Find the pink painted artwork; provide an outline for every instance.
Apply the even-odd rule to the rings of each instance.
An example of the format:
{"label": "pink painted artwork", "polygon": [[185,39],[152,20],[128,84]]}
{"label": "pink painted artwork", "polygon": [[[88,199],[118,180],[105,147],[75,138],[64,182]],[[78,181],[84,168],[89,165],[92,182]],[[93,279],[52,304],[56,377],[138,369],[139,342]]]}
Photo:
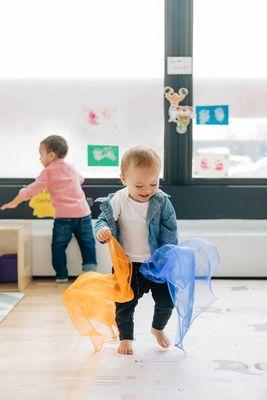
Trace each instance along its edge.
{"label": "pink painted artwork", "polygon": [[93,108],[86,112],[87,116],[86,118],[88,122],[90,127],[94,128],[107,129],[113,129],[116,127],[115,120],[115,108]]}
{"label": "pink painted artwork", "polygon": [[211,168],[207,160],[205,159],[203,159],[202,161],[201,159],[200,166],[202,169],[209,169]]}
{"label": "pink painted artwork", "polygon": [[224,169],[224,165],[222,160],[217,160],[215,164],[215,170],[218,171],[222,171]]}
{"label": "pink painted artwork", "polygon": [[229,168],[230,162],[230,153],[228,148],[209,148],[202,148],[197,150],[197,153],[194,159],[194,177],[205,177],[210,178],[214,177],[219,178],[223,178],[228,177]]}
{"label": "pink painted artwork", "polygon": [[89,110],[88,116],[89,122],[89,124],[93,126],[97,126],[100,123],[98,115],[92,110]]}
{"label": "pink painted artwork", "polygon": [[103,110],[103,115],[104,119],[110,119],[112,115],[112,110],[109,108]]}

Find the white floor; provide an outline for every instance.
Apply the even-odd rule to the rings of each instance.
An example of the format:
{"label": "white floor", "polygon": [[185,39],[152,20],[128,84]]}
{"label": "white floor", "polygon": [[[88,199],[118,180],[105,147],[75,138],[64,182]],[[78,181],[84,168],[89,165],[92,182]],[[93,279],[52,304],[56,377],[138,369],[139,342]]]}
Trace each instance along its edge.
{"label": "white floor", "polygon": [[[218,298],[211,308],[200,316],[193,324],[184,343],[187,354],[174,347],[165,352],[157,346],[149,332],[153,306],[150,294],[146,295],[139,303],[136,313],[136,337],[133,356],[123,356],[116,353],[117,343],[110,343],[98,354],[93,353],[88,338],[79,336],[73,328],[60,298],[61,287],[52,282],[34,282],[26,292],[25,297],[0,326],[0,400],[30,399],[35,400],[169,400],[267,400],[267,281],[213,280],[213,289]],[[167,327],[169,336],[173,342],[176,326],[175,314]]]}
{"label": "white floor", "polygon": [[[168,351],[162,351],[154,345],[153,338],[148,334],[153,305],[149,294],[144,298],[136,314],[136,332],[135,353],[133,357],[128,357],[116,355],[114,343],[107,346],[99,357],[91,388],[87,399],[100,400],[140,400],[151,399],[155,400],[172,399],[195,400],[242,400],[267,400],[267,281],[213,281],[213,287],[218,299],[209,310],[200,316],[193,324],[185,342],[186,356],[178,349],[172,348]],[[168,327],[169,336],[173,339],[177,321],[173,318]]]}

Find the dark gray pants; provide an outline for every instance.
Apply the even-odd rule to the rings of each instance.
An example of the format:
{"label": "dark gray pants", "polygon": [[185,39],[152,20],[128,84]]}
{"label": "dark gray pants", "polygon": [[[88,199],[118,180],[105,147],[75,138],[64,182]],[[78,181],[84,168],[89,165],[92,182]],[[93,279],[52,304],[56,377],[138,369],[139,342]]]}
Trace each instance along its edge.
{"label": "dark gray pants", "polygon": [[168,288],[167,283],[161,284],[153,282],[145,278],[139,271],[142,263],[133,263],[133,271],[131,284],[134,294],[134,299],[128,302],[122,303],[116,303],[116,321],[120,335],[120,340],[133,340],[134,321],[133,321],[134,311],[139,299],[146,293],[151,290],[153,298],[155,302],[153,319],[152,323],[152,327],[159,330],[163,330],[167,323],[174,307]]}

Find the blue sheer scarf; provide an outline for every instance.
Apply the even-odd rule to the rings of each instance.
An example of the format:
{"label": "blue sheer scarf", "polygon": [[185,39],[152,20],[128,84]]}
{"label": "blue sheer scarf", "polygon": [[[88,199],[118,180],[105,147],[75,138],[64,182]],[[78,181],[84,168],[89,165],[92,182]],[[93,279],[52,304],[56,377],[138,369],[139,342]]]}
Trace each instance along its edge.
{"label": "blue sheer scarf", "polygon": [[218,266],[220,261],[219,255],[216,246],[204,240],[197,238],[192,238],[183,242],[179,246],[171,245],[165,245],[155,251],[149,261],[143,263],[140,270],[145,277],[150,280],[159,283],[167,282],[170,294],[176,310],[178,319],[175,345],[183,350],[183,340],[194,319],[202,312],[206,310],[216,299],[211,287],[211,277],[215,270]]}

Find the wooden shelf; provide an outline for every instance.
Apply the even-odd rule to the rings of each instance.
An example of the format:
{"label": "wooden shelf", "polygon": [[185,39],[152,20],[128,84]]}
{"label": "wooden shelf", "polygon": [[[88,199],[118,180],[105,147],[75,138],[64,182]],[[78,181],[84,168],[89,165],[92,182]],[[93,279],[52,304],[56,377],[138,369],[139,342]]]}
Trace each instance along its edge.
{"label": "wooden shelf", "polygon": [[31,226],[31,222],[19,222],[1,221],[0,226],[0,255],[11,253],[17,253],[18,283],[0,283],[0,291],[22,291],[30,283],[32,276],[32,249]]}

